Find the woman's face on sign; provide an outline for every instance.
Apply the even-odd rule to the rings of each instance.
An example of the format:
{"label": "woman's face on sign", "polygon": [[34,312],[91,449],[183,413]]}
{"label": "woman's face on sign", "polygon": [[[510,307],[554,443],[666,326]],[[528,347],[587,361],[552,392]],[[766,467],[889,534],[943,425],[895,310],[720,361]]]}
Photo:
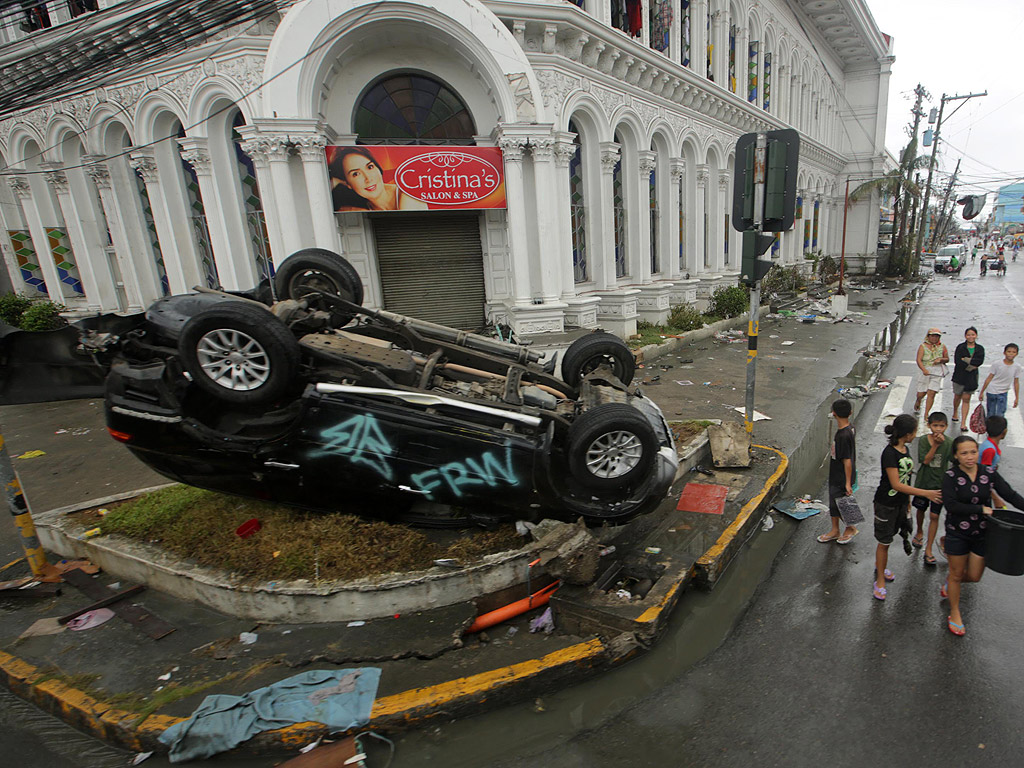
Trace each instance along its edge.
{"label": "woman's face on sign", "polygon": [[377,164],[372,160],[360,154],[349,154],[344,157],[342,165],[345,181],[358,196],[371,200],[379,197],[384,194],[385,188],[381,171]]}

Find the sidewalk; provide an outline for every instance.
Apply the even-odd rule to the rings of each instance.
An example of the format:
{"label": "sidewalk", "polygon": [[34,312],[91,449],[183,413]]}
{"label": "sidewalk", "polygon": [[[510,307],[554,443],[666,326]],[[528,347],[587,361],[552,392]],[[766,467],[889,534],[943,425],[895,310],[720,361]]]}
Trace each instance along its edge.
{"label": "sidewalk", "polygon": [[[626,660],[657,639],[678,597],[693,583],[711,586],[753,533],[790,470],[789,458],[809,436],[819,404],[829,400],[837,377],[850,371],[875,333],[890,321],[898,294],[862,294],[867,298],[881,296],[886,305],[869,313],[871,325],[819,323],[812,325],[791,319],[762,322],[760,364],[756,408],[773,418],[756,424],[755,441],[761,445],[749,470],[715,472],[715,477],[682,475],[660,509],[614,531],[599,532],[602,542],[615,544],[614,558],[628,572],[646,565],[664,570],[642,600],[624,600],[594,587],[562,587],[551,600],[557,632],[530,634],[528,623],[538,610],[476,636],[462,633],[481,608],[470,602],[348,626],[348,622],[308,624],[272,624],[225,614],[150,588],[137,597],[137,602],[176,628],[174,632],[156,641],[116,618],[92,630],[18,639],[38,618],[61,616],[93,601],[66,584],[60,597],[0,601],[5,618],[0,634],[0,677],[10,689],[90,733],[133,750],[160,748],[155,739],[167,726],[190,714],[211,692],[241,694],[307,670],[369,665],[383,670],[368,729],[409,727],[436,715],[457,716],[537,695]],[[162,482],[106,437],[95,403],[77,402],[0,408],[0,418],[12,457],[31,450],[46,450],[44,457],[14,461],[35,514]],[[658,359],[648,353],[641,385],[670,418],[743,418],[725,406],[742,405],[745,345],[707,339],[683,345]],[[325,727],[309,723],[264,733],[241,746],[243,750],[292,750],[314,740]],[[728,487],[723,515],[675,511],[680,494],[689,482]],[[0,525],[0,551],[19,553],[11,523]],[[167,702],[142,721],[136,712],[158,701]],[[4,571],[4,580],[26,575],[23,563]],[[258,640],[249,646],[238,641],[241,632],[255,632]],[[84,454],[75,439],[94,437]],[[97,579],[106,585],[119,579],[103,573]],[[506,594],[504,602],[524,596]]]}

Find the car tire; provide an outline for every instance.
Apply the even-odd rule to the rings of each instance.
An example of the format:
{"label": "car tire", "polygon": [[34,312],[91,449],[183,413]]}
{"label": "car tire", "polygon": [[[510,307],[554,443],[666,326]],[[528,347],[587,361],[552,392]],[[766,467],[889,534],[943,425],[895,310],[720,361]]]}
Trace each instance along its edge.
{"label": "car tire", "polygon": [[572,343],[564,354],[561,364],[562,379],[572,387],[577,387],[585,376],[603,364],[609,365],[617,378],[624,384],[629,384],[633,379],[636,365],[634,356],[626,343],[611,333],[600,331],[583,336]]}
{"label": "car tire", "polygon": [[297,341],[288,328],[267,310],[253,304],[241,302],[226,302],[198,313],[185,324],[179,340],[179,358],[196,385],[223,402],[235,405],[258,405],[274,401],[285,393],[297,373],[300,355]]}
{"label": "car tire", "polygon": [[[310,287],[334,294],[354,304],[361,306],[364,298],[363,285],[357,272],[345,258],[329,250],[317,248],[310,248],[296,252],[285,259],[277,270],[274,279],[278,300],[289,299],[301,300],[307,296],[303,288]],[[353,315],[348,315],[344,322],[350,321]]]}
{"label": "car tire", "polygon": [[567,445],[567,461],[571,476],[581,485],[594,491],[619,489],[635,483],[646,476],[654,463],[658,449],[658,439],[652,426],[643,415],[631,406],[621,403],[607,403],[585,411],[571,424]]}

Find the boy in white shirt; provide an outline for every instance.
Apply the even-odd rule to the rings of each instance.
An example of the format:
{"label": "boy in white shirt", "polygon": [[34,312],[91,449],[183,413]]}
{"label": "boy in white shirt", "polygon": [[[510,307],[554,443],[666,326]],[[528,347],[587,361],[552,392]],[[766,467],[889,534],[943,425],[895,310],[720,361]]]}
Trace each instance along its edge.
{"label": "boy in white shirt", "polygon": [[[1004,416],[1007,408],[1007,395],[1012,383],[1015,399],[1012,407],[1017,409],[1019,398],[1019,386],[1020,366],[1014,362],[1019,351],[1018,344],[1010,343],[1004,347],[1004,360],[998,362],[991,365],[989,374],[979,392],[979,399],[985,394],[986,416]],[[986,389],[989,390],[986,396]]]}

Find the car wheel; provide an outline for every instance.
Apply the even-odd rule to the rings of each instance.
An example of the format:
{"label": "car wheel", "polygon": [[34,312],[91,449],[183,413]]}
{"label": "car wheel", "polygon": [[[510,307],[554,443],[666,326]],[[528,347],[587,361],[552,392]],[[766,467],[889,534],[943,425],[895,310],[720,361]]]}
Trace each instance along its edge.
{"label": "car wheel", "polygon": [[621,403],[609,403],[587,410],[574,421],[568,435],[567,458],[569,470],[573,478],[582,485],[593,490],[610,490],[625,487],[646,476],[654,462],[658,447],[658,441],[653,428],[643,415],[631,406]]}
{"label": "car wheel", "polygon": [[200,312],[185,324],[179,342],[179,355],[186,370],[196,385],[224,402],[239,405],[254,405],[272,401],[284,394],[298,370],[299,352],[297,341],[285,325],[265,309],[244,302],[227,302]]}
{"label": "car wheel", "polygon": [[[364,295],[362,282],[357,272],[345,258],[327,249],[311,248],[298,251],[284,260],[276,272],[274,281],[278,299],[289,299],[302,300],[310,294],[310,289],[328,292],[357,305],[362,305]],[[320,307],[315,299],[310,299],[312,305],[326,310],[331,307]],[[344,321],[348,322],[352,316],[343,314]]]}
{"label": "car wheel", "polygon": [[631,350],[620,338],[608,332],[594,332],[578,339],[570,345],[563,356],[561,366],[562,379],[572,387],[577,387],[585,376],[602,365],[608,365],[616,377],[624,384],[628,384],[632,381],[635,371],[635,360]]}

